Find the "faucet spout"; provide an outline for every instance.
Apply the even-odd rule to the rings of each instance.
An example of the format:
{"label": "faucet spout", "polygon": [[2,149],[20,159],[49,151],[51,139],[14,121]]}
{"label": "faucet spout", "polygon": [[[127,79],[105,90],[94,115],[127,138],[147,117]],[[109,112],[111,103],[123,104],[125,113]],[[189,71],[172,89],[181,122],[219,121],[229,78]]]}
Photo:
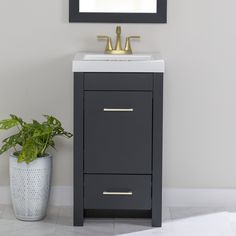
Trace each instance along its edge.
{"label": "faucet spout", "polygon": [[122,27],[118,26],[116,28],[116,36],[117,34],[116,39],[115,50],[117,51],[121,51],[122,49],[121,34],[121,28]]}

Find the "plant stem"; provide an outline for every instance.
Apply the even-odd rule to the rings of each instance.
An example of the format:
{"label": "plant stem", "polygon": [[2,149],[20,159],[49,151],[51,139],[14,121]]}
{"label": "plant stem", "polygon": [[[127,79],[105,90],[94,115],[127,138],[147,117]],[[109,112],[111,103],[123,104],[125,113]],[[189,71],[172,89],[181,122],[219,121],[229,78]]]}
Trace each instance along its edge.
{"label": "plant stem", "polygon": [[43,156],[45,152],[48,145],[48,141],[49,141],[50,134],[48,134],[46,142],[41,152],[42,157]]}

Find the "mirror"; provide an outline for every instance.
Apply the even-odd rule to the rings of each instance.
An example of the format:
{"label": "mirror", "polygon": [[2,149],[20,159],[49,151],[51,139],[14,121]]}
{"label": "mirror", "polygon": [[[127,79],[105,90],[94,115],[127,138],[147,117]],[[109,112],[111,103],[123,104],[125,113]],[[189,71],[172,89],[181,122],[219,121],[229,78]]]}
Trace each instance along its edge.
{"label": "mirror", "polygon": [[79,5],[80,12],[107,13],[156,13],[157,11],[157,1],[155,0],[80,0]]}
{"label": "mirror", "polygon": [[69,9],[70,9],[69,20],[71,22],[103,22],[126,23],[166,23],[167,0],[69,0],[70,4]]}

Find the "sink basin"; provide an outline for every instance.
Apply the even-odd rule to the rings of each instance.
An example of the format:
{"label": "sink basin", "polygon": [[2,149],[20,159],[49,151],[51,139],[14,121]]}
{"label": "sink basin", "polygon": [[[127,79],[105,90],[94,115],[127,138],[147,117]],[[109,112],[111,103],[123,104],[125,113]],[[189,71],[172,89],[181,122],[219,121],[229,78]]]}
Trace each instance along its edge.
{"label": "sink basin", "polygon": [[130,55],[112,55],[94,52],[88,53],[80,52],[75,55],[73,62],[73,72],[105,72],[103,73],[110,72],[120,72],[131,73],[129,72],[138,73],[159,73],[157,72],[163,73],[165,69],[165,61],[161,58],[159,54],[153,53],[154,54],[149,53],[145,53],[141,54],[141,53]]}
{"label": "sink basin", "polygon": [[89,61],[145,61],[150,60],[152,59],[152,55],[145,54],[141,54],[125,55],[118,55],[100,54],[85,54],[84,56],[84,60]]}

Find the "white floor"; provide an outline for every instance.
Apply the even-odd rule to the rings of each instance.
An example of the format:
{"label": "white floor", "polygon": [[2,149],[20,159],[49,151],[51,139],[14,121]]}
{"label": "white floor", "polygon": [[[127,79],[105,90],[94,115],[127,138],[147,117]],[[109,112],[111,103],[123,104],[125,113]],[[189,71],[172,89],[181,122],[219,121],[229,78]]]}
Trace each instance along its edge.
{"label": "white floor", "polygon": [[16,220],[10,206],[0,205],[0,236],[73,236],[77,235],[82,236],[107,236],[123,234],[138,236],[154,235],[159,236],[206,236],[236,236],[236,208],[167,208],[163,209],[163,225],[162,229],[153,229],[151,226],[151,221],[148,219],[85,219],[85,227],[72,227],[72,208],[68,207],[50,207],[48,211],[48,215],[42,222],[24,222]]}

